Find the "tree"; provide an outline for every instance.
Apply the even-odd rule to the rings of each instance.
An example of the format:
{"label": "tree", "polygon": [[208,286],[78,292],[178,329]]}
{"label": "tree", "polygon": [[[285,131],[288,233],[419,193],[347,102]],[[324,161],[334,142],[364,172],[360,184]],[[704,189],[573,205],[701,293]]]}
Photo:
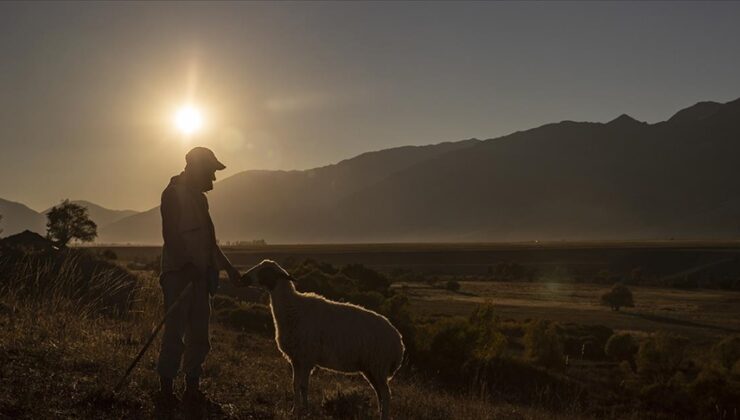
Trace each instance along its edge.
{"label": "tree", "polygon": [[621,307],[634,307],[632,293],[623,283],[616,283],[612,288],[612,290],[606,293],[601,296],[601,302],[603,305],[610,306],[615,311],[619,311]]}
{"label": "tree", "polygon": [[87,242],[94,240],[97,235],[97,225],[89,218],[87,208],[77,204],[71,203],[66,199],[57,206],[52,207],[47,214],[47,237],[54,242],[57,247],[65,247],[70,240],[76,239],[80,241]]}
{"label": "tree", "polygon": [[617,333],[610,337],[605,346],[605,354],[617,362],[627,361],[634,372],[636,370],[635,357],[639,349],[639,344],[631,334],[625,333]]}
{"label": "tree", "polygon": [[445,285],[445,288],[450,291],[457,292],[460,288],[460,283],[455,280],[448,280]]}
{"label": "tree", "polygon": [[[0,222],[2,222],[3,217],[4,216],[0,215]],[[0,234],[4,231],[2,230],[4,229],[0,228]]]}
{"label": "tree", "polygon": [[525,348],[525,356],[536,364],[546,367],[559,369],[565,367],[564,347],[562,338],[559,334],[557,324],[542,320],[536,320],[529,323],[526,328],[523,340]]}

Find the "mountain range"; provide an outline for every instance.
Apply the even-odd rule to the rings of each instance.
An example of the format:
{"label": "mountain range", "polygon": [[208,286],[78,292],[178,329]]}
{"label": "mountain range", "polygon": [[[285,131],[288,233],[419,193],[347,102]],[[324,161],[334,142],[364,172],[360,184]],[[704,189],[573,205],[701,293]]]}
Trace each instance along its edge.
{"label": "mountain range", "polygon": [[[27,230],[43,234],[46,229],[46,214],[51,208],[38,212],[20,203],[0,199],[0,214],[3,218],[0,222],[0,227],[3,235],[12,235]],[[88,215],[100,228],[124,218],[137,214],[137,212],[132,210],[111,210],[90,202],[82,200],[74,200],[70,202],[86,207],[88,210]]]}
{"label": "mountain range", "polygon": [[[624,114],[606,123],[562,121],[488,140],[473,139],[425,146],[408,146],[367,153],[328,166],[302,171],[244,171],[218,182],[208,196],[218,236],[223,241],[263,239],[270,243],[471,241],[695,239],[728,239],[740,236],[740,166],[736,161],[740,153],[740,99],[726,103],[702,102],[679,111],[666,121],[648,125]],[[100,242],[162,243],[158,207],[101,225]]]}

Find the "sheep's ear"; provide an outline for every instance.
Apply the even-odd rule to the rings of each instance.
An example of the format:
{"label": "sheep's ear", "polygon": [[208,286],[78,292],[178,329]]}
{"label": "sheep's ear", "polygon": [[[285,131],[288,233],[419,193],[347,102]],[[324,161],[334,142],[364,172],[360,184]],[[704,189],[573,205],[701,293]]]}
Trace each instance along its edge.
{"label": "sheep's ear", "polygon": [[277,281],[281,278],[282,274],[278,269],[273,266],[265,265],[259,272],[258,279],[259,283],[266,288],[271,291],[276,287]]}

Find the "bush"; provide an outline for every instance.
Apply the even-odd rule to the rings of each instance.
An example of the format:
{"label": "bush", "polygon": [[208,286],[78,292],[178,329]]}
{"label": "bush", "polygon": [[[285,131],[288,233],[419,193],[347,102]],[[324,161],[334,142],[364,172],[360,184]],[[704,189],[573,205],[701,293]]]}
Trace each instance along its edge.
{"label": "bush", "polygon": [[562,369],[565,363],[562,339],[558,333],[557,324],[541,320],[537,320],[532,322],[527,326],[524,338],[525,352],[525,357],[535,364],[549,368]]}
{"label": "bush", "polygon": [[322,400],[321,406],[325,413],[332,418],[341,419],[347,419],[362,418],[363,414],[372,412],[375,409],[374,404],[364,390],[359,388],[351,388],[346,390],[337,389],[333,392],[325,393]]}
{"label": "bush", "polygon": [[625,333],[620,333],[618,334],[614,334],[607,342],[605,346],[605,354],[617,362],[628,361],[633,370],[635,369],[635,356],[639,349],[639,345],[632,335]]}
{"label": "bush", "polygon": [[372,291],[370,292],[361,292],[353,293],[347,296],[347,301],[354,304],[361,306],[368,309],[376,311],[380,309],[385,299],[383,295],[377,292]]}
{"label": "bush", "polygon": [[560,324],[556,327],[558,335],[560,335],[563,342],[563,352],[568,356],[582,359],[595,360],[601,360],[605,358],[604,348],[608,340],[613,334],[613,330],[608,327],[600,325],[583,325],[568,323],[570,324]]}
{"label": "bush", "polygon": [[446,383],[465,383],[465,378],[461,377],[461,371],[464,365],[472,360],[479,337],[477,332],[466,319],[459,317],[441,319],[420,331],[419,355],[417,361],[424,370],[433,374]]}
{"label": "bush", "polygon": [[406,348],[406,353],[412,357],[416,354],[416,345],[417,337],[416,326],[409,310],[409,301],[407,296],[398,294],[384,300],[379,310],[380,313],[387,317],[390,322],[396,327],[403,337],[403,342]]}
{"label": "bush", "polygon": [[507,346],[507,341],[504,335],[498,330],[497,323],[492,305],[481,305],[467,319],[461,317],[445,318],[420,328],[419,332],[418,347],[419,351],[415,360],[423,370],[434,374],[447,383],[463,384],[469,381],[468,375],[463,373],[465,369],[482,362],[503,356]]}
{"label": "bush", "polygon": [[712,352],[712,356],[719,366],[722,369],[728,372],[732,372],[734,367],[739,367],[738,362],[740,362],[740,335],[732,335],[722,340],[713,347]]}
{"label": "bush", "polygon": [[366,267],[361,264],[351,264],[341,268],[341,272],[344,276],[357,280],[359,289],[364,292],[371,291],[387,294],[389,288],[391,283],[384,275],[376,271]]}
{"label": "bush", "polygon": [[455,280],[448,280],[445,285],[445,289],[451,291],[455,292],[459,290],[460,288],[460,283]]}
{"label": "bush", "polygon": [[621,307],[634,307],[632,292],[622,283],[616,283],[612,288],[612,290],[606,293],[601,296],[601,303],[612,308],[615,311],[619,311]]}
{"label": "bush", "polygon": [[681,366],[685,361],[685,352],[689,341],[684,337],[662,332],[658,332],[643,342],[638,351],[636,361],[637,371],[643,383],[648,384],[658,383],[659,384],[667,384],[676,374]]}
{"label": "bush", "polygon": [[106,249],[100,253],[101,257],[108,260],[117,260],[117,255],[114,251],[109,249]]}

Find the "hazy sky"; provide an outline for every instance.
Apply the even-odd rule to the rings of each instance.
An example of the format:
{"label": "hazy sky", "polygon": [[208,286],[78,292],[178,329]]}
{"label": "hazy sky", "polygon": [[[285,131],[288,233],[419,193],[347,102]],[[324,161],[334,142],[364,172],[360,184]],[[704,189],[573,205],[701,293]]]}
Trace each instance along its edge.
{"label": "hazy sky", "polygon": [[[64,198],[89,200],[111,208],[146,209],[155,206],[170,176],[182,170],[184,152],[196,143],[212,147],[229,169],[219,173],[220,178],[248,169],[303,169],[328,164],[367,151],[408,144],[426,144],[473,137],[489,138],[559,120],[607,121],[624,112],[649,123],[664,120],[678,109],[702,100],[728,101],[740,97],[740,3],[639,2],[449,3],[185,3],[13,3],[0,3],[0,198],[20,201],[40,211]],[[173,129],[172,114],[179,104],[190,100],[204,109],[207,129],[188,143]]]}

